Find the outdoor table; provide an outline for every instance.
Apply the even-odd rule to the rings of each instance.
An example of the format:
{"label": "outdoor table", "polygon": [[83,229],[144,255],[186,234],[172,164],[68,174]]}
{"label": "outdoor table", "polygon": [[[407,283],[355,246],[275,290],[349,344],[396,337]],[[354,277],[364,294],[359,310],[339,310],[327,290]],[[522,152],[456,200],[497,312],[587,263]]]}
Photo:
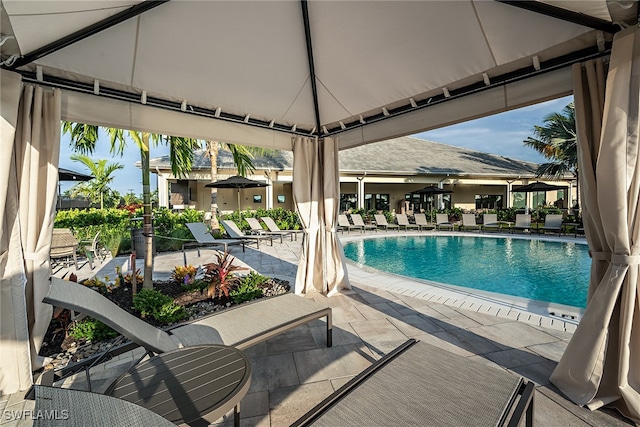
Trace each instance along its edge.
{"label": "outdoor table", "polygon": [[577,239],[578,231],[585,231],[581,228],[579,227],[583,224],[577,223],[562,223],[562,226],[566,235],[567,234],[570,227],[573,227],[574,233],[574,237],[576,237]]}
{"label": "outdoor table", "polygon": [[241,350],[223,345],[203,345],[186,347],[160,354],[135,366],[117,380],[108,390],[108,394],[131,402],[144,407],[162,416],[175,424],[198,425],[208,425],[234,408],[234,425],[239,426],[239,404],[249,388],[251,373],[249,361]]}

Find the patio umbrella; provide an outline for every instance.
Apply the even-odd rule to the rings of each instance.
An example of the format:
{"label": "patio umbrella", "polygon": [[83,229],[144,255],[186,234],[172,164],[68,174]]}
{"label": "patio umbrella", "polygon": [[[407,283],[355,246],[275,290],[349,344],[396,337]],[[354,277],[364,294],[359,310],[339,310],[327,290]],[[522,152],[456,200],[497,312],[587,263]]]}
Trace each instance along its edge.
{"label": "patio umbrella", "polygon": [[240,189],[247,188],[267,187],[269,184],[259,181],[252,180],[245,177],[240,176],[236,175],[226,179],[210,183],[205,185],[205,187],[214,188],[229,188],[237,190],[238,206],[238,212],[240,212]]}
{"label": "patio umbrella", "polygon": [[[425,194],[433,196],[436,195],[449,194],[454,192],[452,190],[448,190],[432,185],[430,185],[416,191],[413,191],[412,194]],[[433,221],[433,218],[431,218],[432,213],[431,211],[433,210],[430,210],[430,220]]]}
{"label": "patio umbrella", "polygon": [[61,188],[60,181],[88,181],[94,178],[93,176],[80,173],[66,169],[62,168],[58,168],[58,209],[61,209]]}
{"label": "patio umbrella", "polygon": [[[532,183],[518,187],[513,189],[512,192],[521,192],[525,193],[542,192],[552,191],[564,189],[567,187],[565,186],[561,186],[553,185],[538,181]],[[545,198],[546,200],[546,193]]]}

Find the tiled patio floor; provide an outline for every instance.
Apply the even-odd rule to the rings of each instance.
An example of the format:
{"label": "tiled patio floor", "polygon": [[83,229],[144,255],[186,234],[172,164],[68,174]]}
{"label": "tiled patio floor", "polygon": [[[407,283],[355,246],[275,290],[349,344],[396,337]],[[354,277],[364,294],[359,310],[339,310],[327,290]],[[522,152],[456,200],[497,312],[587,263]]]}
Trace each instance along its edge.
{"label": "tiled patio floor", "polygon": [[[353,294],[326,298],[319,296],[312,297],[325,300],[333,307],[334,325],[333,348],[325,347],[324,326],[320,320],[300,327],[247,350],[253,371],[251,388],[242,403],[242,426],[286,426],[383,355],[410,338],[419,339],[465,357],[473,358],[514,372],[539,384],[535,398],[535,423],[541,426],[614,426],[631,424],[610,410],[589,411],[566,400],[547,380],[571,337],[571,329],[549,323],[544,326],[538,321],[508,315],[509,310],[478,311],[478,306],[467,309],[430,300],[426,294],[385,290],[380,284],[385,276],[378,273],[375,283],[367,283],[371,273],[349,264],[349,272],[354,290]],[[231,253],[246,264],[264,274],[294,281],[300,250],[300,242],[290,242],[286,238],[284,243],[275,242],[273,246],[261,245],[260,251],[249,248],[244,253],[236,246]],[[164,277],[174,265],[182,264],[182,253],[160,255],[156,258],[155,277]],[[123,368],[121,362],[111,361],[107,369],[96,370],[95,378],[113,377]],[[194,250],[188,253],[188,262],[194,264],[209,261],[214,251],[204,250],[200,259]],[[115,261],[103,268],[98,274],[112,274]],[[219,421],[216,425],[232,425],[229,413],[227,419]],[[78,275],[83,279],[85,272],[85,266]]]}

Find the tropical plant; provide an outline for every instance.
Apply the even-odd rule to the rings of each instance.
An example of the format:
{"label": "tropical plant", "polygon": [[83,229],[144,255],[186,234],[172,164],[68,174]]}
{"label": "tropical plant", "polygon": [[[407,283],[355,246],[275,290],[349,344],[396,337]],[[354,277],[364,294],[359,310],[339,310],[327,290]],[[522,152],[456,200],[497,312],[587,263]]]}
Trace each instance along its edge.
{"label": "tropical plant", "polygon": [[118,336],[118,334],[108,326],[98,320],[91,318],[86,318],[86,319],[73,323],[71,326],[69,335],[79,340],[100,341]]}
{"label": "tropical plant", "polygon": [[[183,176],[191,171],[193,159],[193,149],[199,146],[199,142],[195,139],[154,134],[146,132],[139,132],[131,130],[127,132],[128,139],[134,142],[140,150],[142,169],[143,203],[144,210],[143,215],[143,233],[146,237],[146,252],[149,256],[145,257],[144,272],[145,280],[142,286],[147,289],[153,288],[151,279],[153,262],[152,255],[153,236],[152,230],[149,155],[151,142],[156,145],[162,142],[169,146],[172,172],[175,176]],[[70,134],[72,146],[83,154],[92,153],[98,140],[99,126],[67,122],[63,122],[62,127],[63,132]],[[106,128],[110,137],[112,153],[122,155],[127,142],[124,130],[120,129]]]}
{"label": "tropical plant", "polygon": [[74,197],[78,196],[87,198],[93,203],[99,203],[100,209],[104,209],[104,201],[105,195],[113,194],[114,192],[108,185],[113,181],[115,172],[125,167],[119,163],[108,163],[106,159],[95,161],[86,155],[80,154],[70,156],[71,160],[79,162],[86,166],[90,171],[93,178],[87,181],[76,184],[72,189],[70,194]]}
{"label": "tropical plant", "polygon": [[175,303],[172,298],[154,289],[143,289],[133,297],[133,304],[135,309],[140,312],[142,318],[149,316],[162,323],[172,323],[183,319],[186,315],[186,310],[181,306]]}
{"label": "tropical plant", "polygon": [[236,281],[233,272],[244,268],[234,265],[233,266],[234,257],[230,255],[227,250],[223,253],[218,252],[216,256],[216,261],[202,266],[205,268],[205,279],[209,284],[207,293],[210,298],[216,298],[216,290],[219,298],[224,294],[227,298]]}
{"label": "tropical plant", "polygon": [[186,265],[184,266],[175,266],[172,272],[171,278],[178,283],[182,285],[188,285],[192,284],[195,280],[196,275],[198,270],[195,266],[191,265]]}
{"label": "tropical plant", "polygon": [[558,179],[569,173],[578,179],[578,166],[577,143],[575,120],[575,109],[573,101],[560,112],[552,113],[544,117],[542,126],[534,126],[533,135],[522,142],[539,152],[547,159],[552,161],[540,165],[536,172],[536,176]]}

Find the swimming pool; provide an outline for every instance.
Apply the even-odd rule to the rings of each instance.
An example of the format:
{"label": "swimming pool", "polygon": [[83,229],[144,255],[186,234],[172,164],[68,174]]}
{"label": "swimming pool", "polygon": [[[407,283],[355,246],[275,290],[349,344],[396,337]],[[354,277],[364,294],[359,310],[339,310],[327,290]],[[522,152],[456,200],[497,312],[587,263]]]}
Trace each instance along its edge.
{"label": "swimming pool", "polygon": [[586,298],[591,264],[587,245],[571,243],[511,238],[458,236],[399,236],[367,239],[344,243],[345,256],[357,263],[395,274],[459,286],[583,308],[586,306]]}

